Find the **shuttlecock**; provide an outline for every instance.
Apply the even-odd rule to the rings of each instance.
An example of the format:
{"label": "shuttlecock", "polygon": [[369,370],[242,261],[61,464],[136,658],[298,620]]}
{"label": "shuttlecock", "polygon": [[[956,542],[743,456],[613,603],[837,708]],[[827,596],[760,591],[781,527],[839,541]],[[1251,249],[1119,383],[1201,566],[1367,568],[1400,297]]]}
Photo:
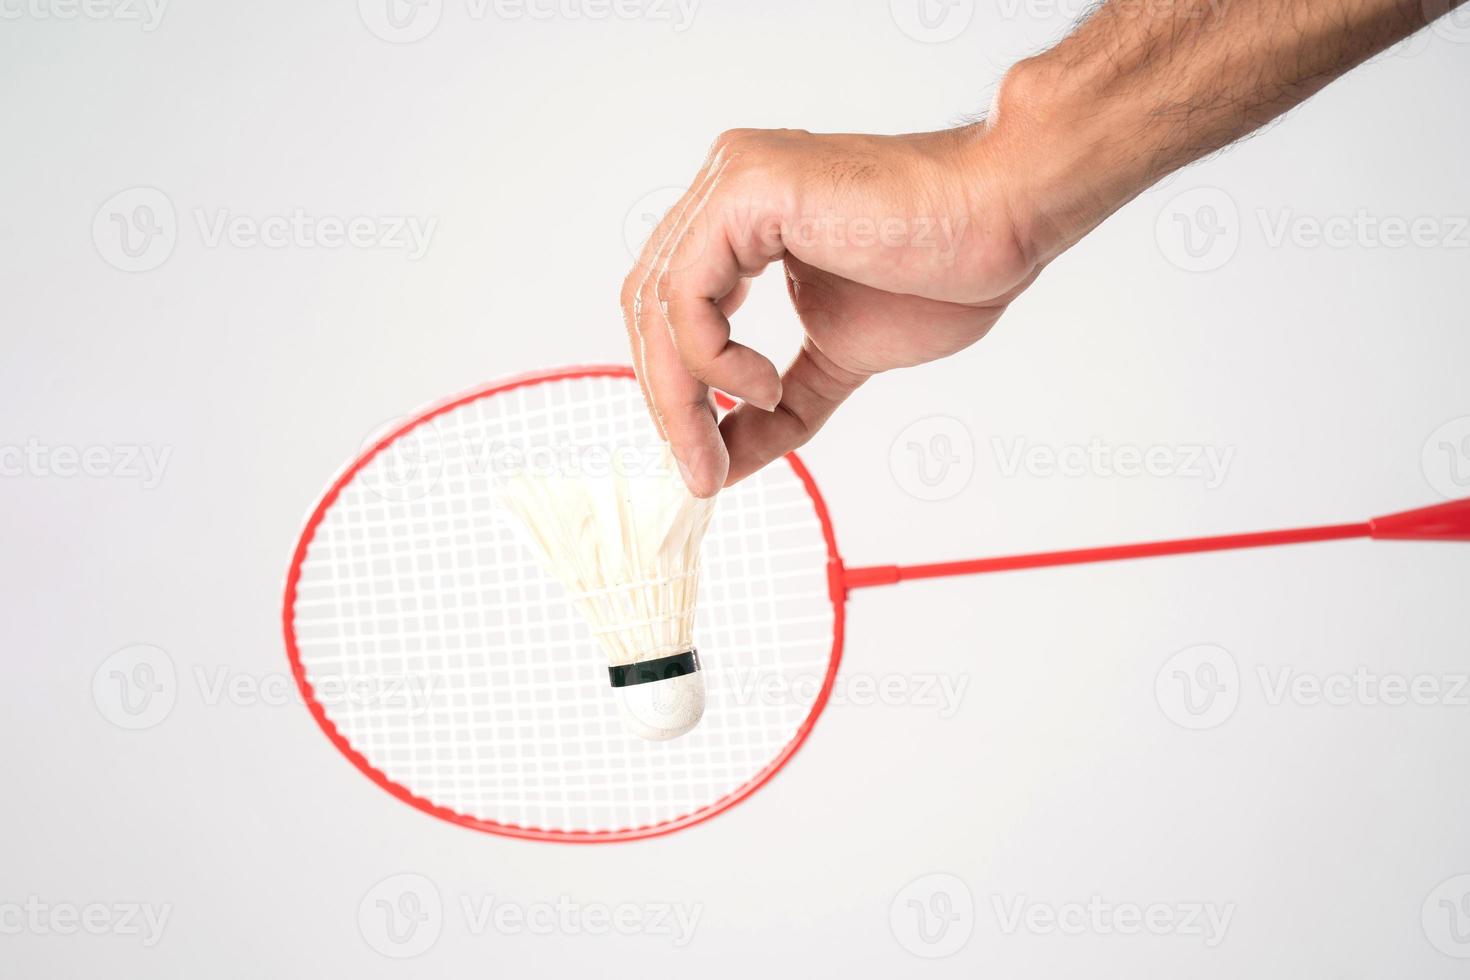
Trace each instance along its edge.
{"label": "shuttlecock", "polygon": [[684,734],[697,725],[704,711],[705,687],[693,639],[700,547],[713,512],[714,500],[694,498],[679,478],[666,446],[656,462],[641,454],[635,464],[612,465],[594,475],[566,472],[555,467],[527,467],[503,474],[499,482],[501,498],[524,526],[529,544],[546,570],[562,584],[606,654],[610,679],[626,728],[645,739],[664,740]]}

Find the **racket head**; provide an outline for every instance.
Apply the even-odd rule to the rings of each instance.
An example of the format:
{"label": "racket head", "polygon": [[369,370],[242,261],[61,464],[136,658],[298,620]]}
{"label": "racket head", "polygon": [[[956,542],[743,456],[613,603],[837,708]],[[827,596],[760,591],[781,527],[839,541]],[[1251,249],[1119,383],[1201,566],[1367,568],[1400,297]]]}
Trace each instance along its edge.
{"label": "racket head", "polygon": [[[706,717],[694,731],[668,743],[643,742],[622,731],[600,651],[559,588],[524,549],[515,555],[513,519],[488,493],[491,472],[472,473],[471,453],[445,448],[457,440],[470,447],[492,427],[503,435],[540,426],[523,448],[585,432],[612,442],[656,440],[631,367],[595,364],[520,375],[429,407],[377,439],[335,477],[304,525],[288,570],[282,611],[286,650],[302,699],[330,742],[375,784],[413,807],[460,826],[513,838],[574,843],[644,840],[697,824],[747,799],[785,766],[805,741],[829,700],[843,648],[845,592],[830,514],[809,471],[794,453],[722,494],[706,542],[695,634],[710,691]],[[393,670],[424,695],[419,707],[330,696],[361,683],[385,692]],[[432,624],[493,617],[524,619],[523,628],[483,632],[451,647]],[[477,557],[454,568],[456,580],[481,579],[446,609],[431,570],[451,552],[463,559],[467,545]],[[411,445],[419,471],[406,482],[373,486],[392,455]],[[750,695],[750,677],[757,686],[774,679],[782,692],[774,706]],[[411,607],[419,630],[407,633],[384,610]],[[361,573],[385,559],[406,572]],[[504,680],[551,673],[549,685]],[[559,739],[550,730],[566,731],[575,722],[576,737]],[[451,524],[448,545],[436,522]],[[497,547],[474,550],[488,535]]]}

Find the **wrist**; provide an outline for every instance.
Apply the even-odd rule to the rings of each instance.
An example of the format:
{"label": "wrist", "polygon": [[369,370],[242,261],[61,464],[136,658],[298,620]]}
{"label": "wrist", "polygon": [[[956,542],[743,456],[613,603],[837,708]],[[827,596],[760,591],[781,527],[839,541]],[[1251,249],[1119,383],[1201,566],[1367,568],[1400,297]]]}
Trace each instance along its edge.
{"label": "wrist", "polygon": [[992,168],[1002,182],[1013,224],[1026,252],[1040,265],[1064,252],[1107,217],[1172,168],[1149,141],[1144,118],[1128,118],[1129,106],[1108,92],[1104,78],[1093,79],[1076,65],[1063,66],[1051,52],[1018,63],[1005,74],[988,116],[985,150],[994,160]]}

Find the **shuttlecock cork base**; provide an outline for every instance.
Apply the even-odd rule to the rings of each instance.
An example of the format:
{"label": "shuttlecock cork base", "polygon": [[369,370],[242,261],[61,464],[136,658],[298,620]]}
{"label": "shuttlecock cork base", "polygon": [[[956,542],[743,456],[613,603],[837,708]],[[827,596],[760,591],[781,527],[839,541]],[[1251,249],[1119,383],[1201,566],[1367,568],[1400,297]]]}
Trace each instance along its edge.
{"label": "shuttlecock cork base", "polygon": [[705,704],[705,691],[697,651],[692,649],[686,652],[628,665],[609,667],[610,684],[617,690],[620,709],[625,726],[632,732],[650,740],[665,740],[679,736],[693,729],[702,717]]}
{"label": "shuttlecock cork base", "polygon": [[541,563],[564,586],[605,653],[612,686],[626,730],[648,740],[668,740],[692,730],[702,718],[705,704],[704,681],[692,638],[699,569],[699,549],[713,512],[713,500],[693,498],[677,475],[666,447],[658,461],[641,469],[621,465],[596,475],[520,470],[501,477],[501,498],[520,520]]}

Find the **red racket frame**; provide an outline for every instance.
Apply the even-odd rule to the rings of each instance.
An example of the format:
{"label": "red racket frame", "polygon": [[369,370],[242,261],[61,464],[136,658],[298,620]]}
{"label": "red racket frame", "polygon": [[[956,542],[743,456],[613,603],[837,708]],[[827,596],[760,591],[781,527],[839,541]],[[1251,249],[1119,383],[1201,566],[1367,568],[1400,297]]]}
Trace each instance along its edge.
{"label": "red racket frame", "polygon": [[[606,831],[563,831],[478,819],[431,802],[390,779],[349,744],[327,715],[305,674],[294,632],[294,608],[302,565],[318,527],[342,490],[368,462],[399,437],[422,424],[473,401],[536,384],[592,378],[636,378],[632,368],[618,365],[589,365],[520,375],[430,407],[377,441],[336,478],[312,512],[300,536],[288,572],[284,596],[283,625],[292,674],[311,714],[333,745],[370,779],[395,797],[424,812],[454,824],[507,837],[569,843],[599,843],[648,839],[701,823],[743,801],[772,778],[803,745],[830,698],[840,661],[844,642],[845,591],[834,584],[829,591],[834,613],[832,646],[826,675],[811,709],[789,744],[764,768],[732,793],[681,817],[644,826]],[[794,453],[784,457],[809,496],[821,527],[828,554],[829,583],[839,583],[841,566],[828,509],[807,468]]]}
{"label": "red racket frame", "polygon": [[[1354,538],[1470,542],[1470,498],[1354,523],[1009,556],[911,566],[886,565],[846,568],[840,558],[828,509],[807,468],[794,452],[784,457],[811,499],[826,544],[829,596],[834,612],[833,641],[827,672],[812,708],[790,743],[760,772],[727,796],[681,817],[644,826],[610,831],[563,831],[501,823],[470,817],[430,802],[389,779],[349,745],[325,713],[305,675],[294,635],[293,610],[301,567],[316,530],[345,485],[382,450],[404,433],[453,409],[479,399],[537,383],[600,377],[635,379],[634,370],[622,365],[593,365],[520,375],[431,407],[381,439],[338,476],[310,516],[296,548],[287,577],[283,615],[286,644],[294,678],[311,713],[332,743],[368,777],[402,801],[441,819],[478,830],[515,838],[580,843],[623,841],[651,838],[700,823],[746,799],[786,765],[806,740],[830,698],[843,651],[846,597],[850,589],[895,584],[900,581],[1225,550]],[[719,396],[722,407],[732,407],[729,399]]]}

